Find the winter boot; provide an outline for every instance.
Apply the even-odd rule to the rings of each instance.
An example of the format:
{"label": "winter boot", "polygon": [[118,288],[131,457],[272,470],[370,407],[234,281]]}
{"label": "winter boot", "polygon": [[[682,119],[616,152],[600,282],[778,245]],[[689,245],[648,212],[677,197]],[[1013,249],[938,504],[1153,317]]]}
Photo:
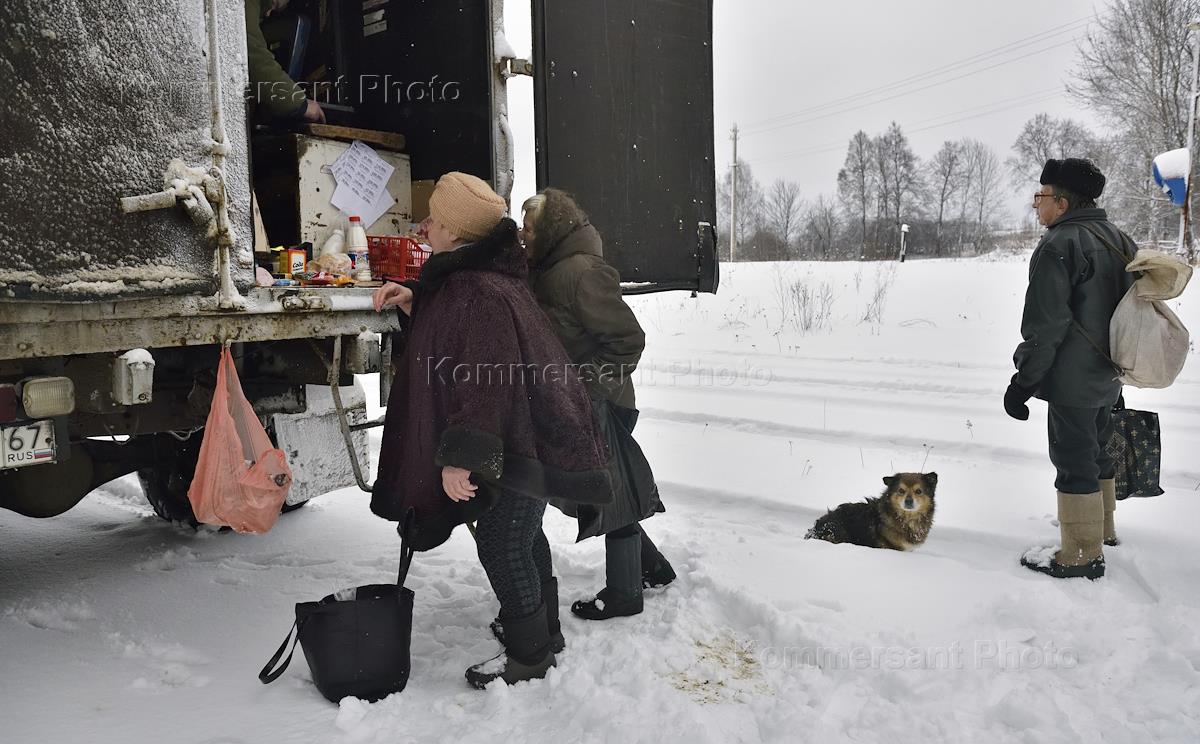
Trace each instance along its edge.
{"label": "winter boot", "polygon": [[1075,494],[1058,492],[1058,512],[1060,525],[1061,547],[1051,558],[1034,558],[1031,551],[1020,560],[1027,568],[1058,578],[1073,578],[1082,577],[1094,580],[1104,576],[1105,568],[1102,547],[1104,532],[1104,513],[1102,493],[1098,491],[1090,494]]}
{"label": "winter boot", "polygon": [[675,580],[676,574],[669,562],[654,545],[644,533],[640,536],[642,541],[641,550],[642,580],[643,588],[656,588],[666,586]]}
{"label": "winter boot", "polygon": [[1104,505],[1104,545],[1112,547],[1120,545],[1120,541],[1115,532],[1114,514],[1116,505],[1115,479],[1103,479],[1099,481]]}
{"label": "winter boot", "polygon": [[548,632],[546,606],[542,605],[533,614],[514,620],[502,620],[503,635],[506,640],[505,650],[491,659],[471,667],[466,672],[466,679],[474,688],[483,689],[490,683],[500,678],[509,686],[521,681],[544,678],[549,668],[556,666],[556,659],[550,647],[550,638]]}
{"label": "winter boot", "polygon": [[[550,638],[551,650],[556,654],[562,653],[565,649],[565,640],[561,630],[559,615],[558,590],[558,583],[556,578],[551,578],[542,584],[541,591],[542,599],[546,609],[547,627]],[[492,621],[490,628],[497,639],[501,644],[505,644],[505,634],[504,627],[499,617]]]}
{"label": "winter boot", "polygon": [[600,591],[594,599],[572,603],[571,612],[577,616],[589,620],[603,620],[615,617],[636,615],[643,611],[643,590],[640,546],[641,536],[639,532],[627,537],[606,536],[606,587]]}

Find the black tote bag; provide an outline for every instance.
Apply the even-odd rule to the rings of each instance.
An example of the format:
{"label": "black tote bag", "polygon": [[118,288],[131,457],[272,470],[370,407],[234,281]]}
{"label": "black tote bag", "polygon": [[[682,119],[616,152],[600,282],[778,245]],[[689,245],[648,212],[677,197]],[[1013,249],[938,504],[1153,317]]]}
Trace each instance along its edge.
{"label": "black tote bag", "polygon": [[1105,450],[1116,463],[1115,479],[1117,500],[1122,500],[1131,497],[1152,497],[1165,493],[1159,485],[1161,462],[1161,439],[1158,413],[1125,408],[1122,401],[1112,410],[1113,431]]}
{"label": "black tote bag", "polygon": [[[298,603],[295,607],[296,618],[292,629],[278,650],[259,674],[260,681],[267,684],[278,678],[289,666],[297,641],[301,645],[315,685],[326,699],[335,703],[348,696],[373,702],[405,688],[411,671],[410,649],[414,595],[404,584],[414,553],[402,527],[401,560],[396,584],[367,585],[329,595],[318,601]],[[273,671],[287,649],[290,638],[291,649],[281,665]]]}

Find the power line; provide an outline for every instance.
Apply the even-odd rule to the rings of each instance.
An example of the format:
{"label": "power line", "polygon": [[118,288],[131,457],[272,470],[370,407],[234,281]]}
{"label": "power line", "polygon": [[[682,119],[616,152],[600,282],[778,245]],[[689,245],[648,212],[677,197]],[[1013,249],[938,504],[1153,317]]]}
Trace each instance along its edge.
{"label": "power line", "polygon": [[760,134],[801,125],[866,108],[907,96],[984,72],[1002,66],[1047,52],[1074,42],[1074,38],[1001,62],[938,82],[882,98],[811,117],[797,121],[760,129],[752,134]]}
{"label": "power line", "polygon": [[[916,126],[958,115],[988,109],[978,114],[980,116],[997,113],[1014,108],[1053,99],[1059,95],[1059,89],[1055,87],[1023,95],[949,112],[915,122]],[[844,148],[846,139],[788,152],[772,157],[773,160],[789,158],[794,156],[820,154]],[[923,131],[952,122],[943,122],[935,125],[909,131],[912,132]],[[760,162],[766,158],[757,158],[755,162]]]}
{"label": "power line", "polygon": [[[1052,95],[1045,92],[1038,94],[1032,94],[1034,98],[995,108],[996,103],[987,104],[946,114],[922,121],[932,121],[981,108],[993,108],[986,111],[959,118],[909,130],[906,134],[913,134],[999,113],[1009,110],[1044,102],[1056,98],[1059,94],[1057,90]],[[844,141],[827,145],[759,158],[747,162],[751,164],[760,163],[768,159],[774,162],[788,159],[812,156],[836,151],[845,148],[847,144]],[[1007,100],[1029,99],[1029,95]]]}
{"label": "power line", "polygon": [[936,77],[1021,48],[1037,44],[1064,33],[1072,32],[1088,25],[1093,16],[1086,16],[1041,32],[947,64],[838,99],[790,113],[753,122],[747,128],[752,129],[808,114],[882,92],[893,90],[897,86],[909,85],[932,77]]}

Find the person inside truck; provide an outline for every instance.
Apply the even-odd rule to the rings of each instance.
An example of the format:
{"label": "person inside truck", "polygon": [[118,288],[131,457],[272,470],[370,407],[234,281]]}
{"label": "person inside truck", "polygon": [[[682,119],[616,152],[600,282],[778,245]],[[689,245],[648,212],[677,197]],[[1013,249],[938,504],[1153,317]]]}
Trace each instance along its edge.
{"label": "person inside truck", "polygon": [[543,677],[565,645],[558,618],[558,591],[542,521],[548,498],[555,497],[582,504],[605,504],[613,499],[605,444],[585,389],[527,284],[527,263],[514,220],[505,217],[507,203],[478,177],[452,171],[439,179],[430,198],[428,235],[432,253],[411,285],[386,284],[374,293],[376,310],[398,305],[408,321],[405,347],[396,358],[396,374],[385,419],[378,475],[370,506],[379,517],[410,524],[406,537],[415,550],[427,550],[444,543],[456,525],[474,521],[478,555],[501,607],[492,631],[504,645],[503,653],[466,671],[468,682],[479,689],[499,678],[508,683]]}
{"label": "person inside truck", "polygon": [[300,120],[317,123],[325,123],[325,113],[316,101],[306,97],[302,88],[288,76],[271,51],[261,28],[263,18],[281,10],[288,4],[288,0],[245,0],[245,20],[249,84],[249,94],[259,114],[277,120]]}
{"label": "person inside truck", "polygon": [[[572,197],[561,189],[547,188],[524,202],[521,237],[529,257],[531,287],[571,359],[578,367],[600,417],[610,416],[631,433],[638,417],[632,375],[644,351],[645,335],[633,311],[623,300],[618,272],[604,261],[601,236]],[[626,478],[632,498],[615,500],[602,521],[606,526],[606,586],[594,598],[573,602],[571,612],[584,619],[601,620],[643,612],[643,588],[664,586],[675,579],[675,571],[638,522],[662,508],[652,477]],[[622,455],[646,463],[639,449],[629,448]],[[609,440],[611,449],[622,450],[625,437]],[[636,511],[615,507],[636,503]],[[650,475],[649,464],[638,472]]]}

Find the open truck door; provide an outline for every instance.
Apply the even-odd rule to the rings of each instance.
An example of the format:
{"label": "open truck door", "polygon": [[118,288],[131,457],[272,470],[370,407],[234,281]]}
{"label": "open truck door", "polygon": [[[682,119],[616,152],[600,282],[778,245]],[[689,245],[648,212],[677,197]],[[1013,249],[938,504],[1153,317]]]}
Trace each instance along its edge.
{"label": "open truck door", "polygon": [[620,272],[627,294],[678,289],[713,293],[717,288],[711,0],[612,0],[602,3],[533,1],[534,78],[538,189],[551,185],[574,194],[604,239],[605,260]]}

